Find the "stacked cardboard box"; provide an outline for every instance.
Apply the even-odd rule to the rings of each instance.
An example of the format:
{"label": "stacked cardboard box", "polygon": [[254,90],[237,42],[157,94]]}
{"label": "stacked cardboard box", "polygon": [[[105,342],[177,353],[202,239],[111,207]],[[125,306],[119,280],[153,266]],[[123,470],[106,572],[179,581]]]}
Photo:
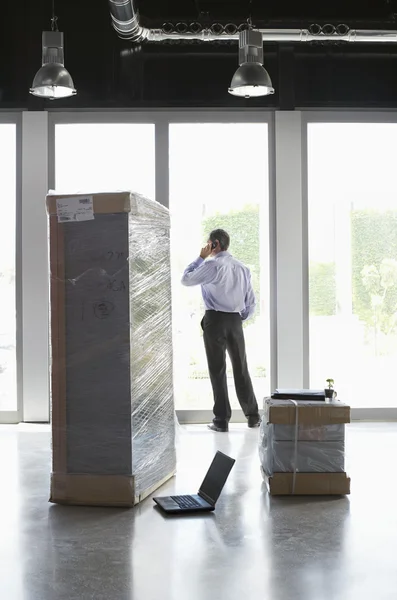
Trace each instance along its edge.
{"label": "stacked cardboard box", "polygon": [[159,204],[129,192],[84,195],[49,195],[47,200],[50,228],[51,305],[51,382],[53,461],[50,501],[69,504],[133,506],[175,473],[175,424],[172,371],[171,282],[169,250],[170,219],[168,210]]}
{"label": "stacked cardboard box", "polygon": [[275,400],[267,397],[264,402],[264,418],[261,426],[260,445],[260,454],[262,469],[272,495],[344,495],[350,493],[350,481],[345,472],[345,424],[350,422],[350,407],[340,402]]}

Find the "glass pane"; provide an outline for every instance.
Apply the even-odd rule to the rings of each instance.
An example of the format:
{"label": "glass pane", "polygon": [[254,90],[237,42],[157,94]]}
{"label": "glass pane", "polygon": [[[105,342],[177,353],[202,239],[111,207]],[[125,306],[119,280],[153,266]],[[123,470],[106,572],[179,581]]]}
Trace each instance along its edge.
{"label": "glass pane", "polygon": [[[268,130],[266,124],[212,124],[174,124],[170,126],[170,185],[172,282],[173,288],[174,356],[175,395],[177,409],[211,409],[213,404],[200,323],[204,310],[199,288],[184,288],[180,282],[185,267],[196,258],[210,231],[216,227],[224,228],[231,234],[231,253],[250,267],[257,299],[256,315],[245,326],[248,361],[259,405],[262,398],[270,389],[269,268]],[[228,363],[228,383],[232,407],[237,409],[238,403],[234,389],[230,363]]]}
{"label": "glass pane", "polygon": [[12,124],[0,124],[0,166],[1,200],[0,239],[0,292],[2,309],[0,315],[0,411],[17,411],[16,357],[16,321],[15,298],[15,253],[16,239],[15,235],[16,223],[16,126]]}
{"label": "glass pane", "polygon": [[327,378],[333,378],[339,398],[349,402],[356,407],[393,407],[397,405],[397,399],[392,392],[394,388],[394,373],[397,357],[397,201],[395,179],[395,150],[397,142],[397,124],[357,124],[309,124],[308,134],[310,327],[310,379],[312,387],[323,388]]}
{"label": "glass pane", "polygon": [[55,134],[56,174],[56,191],[68,193],[78,191],[89,192],[97,192],[113,190],[132,190],[153,199],[155,198],[155,135],[154,124],[106,123],[75,123],[56,125]]}

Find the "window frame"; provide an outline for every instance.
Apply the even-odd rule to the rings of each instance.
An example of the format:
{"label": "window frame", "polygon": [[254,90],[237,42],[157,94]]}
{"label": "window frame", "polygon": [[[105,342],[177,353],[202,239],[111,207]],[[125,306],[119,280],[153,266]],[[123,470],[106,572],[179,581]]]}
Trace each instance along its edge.
{"label": "window frame", "polygon": [[[308,125],[318,123],[343,123],[366,124],[370,123],[397,124],[397,114],[393,111],[358,111],[354,110],[336,111],[314,111],[302,111],[302,151],[304,159],[302,174],[303,211],[305,232],[303,253],[304,257],[305,285],[303,289],[303,304],[307,318],[305,335],[307,339],[307,350],[304,357],[304,380],[308,386],[310,377],[309,330],[309,268],[308,211]],[[384,407],[380,406],[357,408],[353,407],[351,411],[352,420],[377,421],[384,421],[397,420],[397,404],[396,407]]]}
{"label": "window frame", "polygon": [[9,112],[11,113],[0,112],[0,124],[10,124],[15,126],[16,159],[16,169],[15,180],[16,184],[15,205],[15,279],[16,339],[16,392],[17,396],[16,409],[9,411],[0,411],[0,424],[13,424],[18,423],[22,420],[23,414],[23,338],[22,334],[23,322],[22,283],[22,117],[20,112]]}

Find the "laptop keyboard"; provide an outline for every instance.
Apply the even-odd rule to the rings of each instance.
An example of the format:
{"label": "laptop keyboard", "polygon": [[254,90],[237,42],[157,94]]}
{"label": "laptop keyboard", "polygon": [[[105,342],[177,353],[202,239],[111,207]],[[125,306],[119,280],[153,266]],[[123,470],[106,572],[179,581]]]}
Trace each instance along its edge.
{"label": "laptop keyboard", "polygon": [[171,498],[177,503],[179,507],[183,509],[200,508],[202,505],[190,496],[172,496]]}

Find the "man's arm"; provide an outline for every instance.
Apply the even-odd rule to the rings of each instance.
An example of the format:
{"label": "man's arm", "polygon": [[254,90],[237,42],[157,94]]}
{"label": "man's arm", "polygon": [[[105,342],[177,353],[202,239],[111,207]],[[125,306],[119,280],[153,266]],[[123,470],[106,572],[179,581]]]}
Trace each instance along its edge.
{"label": "man's arm", "polygon": [[192,286],[204,284],[208,284],[214,282],[217,276],[217,266],[215,261],[204,262],[203,258],[200,257],[187,267],[183,275],[181,283],[185,286]]}
{"label": "man's arm", "polygon": [[255,311],[256,305],[256,300],[252,285],[251,274],[249,274],[248,287],[245,299],[245,308],[241,314],[242,320],[244,321],[252,317]]}

